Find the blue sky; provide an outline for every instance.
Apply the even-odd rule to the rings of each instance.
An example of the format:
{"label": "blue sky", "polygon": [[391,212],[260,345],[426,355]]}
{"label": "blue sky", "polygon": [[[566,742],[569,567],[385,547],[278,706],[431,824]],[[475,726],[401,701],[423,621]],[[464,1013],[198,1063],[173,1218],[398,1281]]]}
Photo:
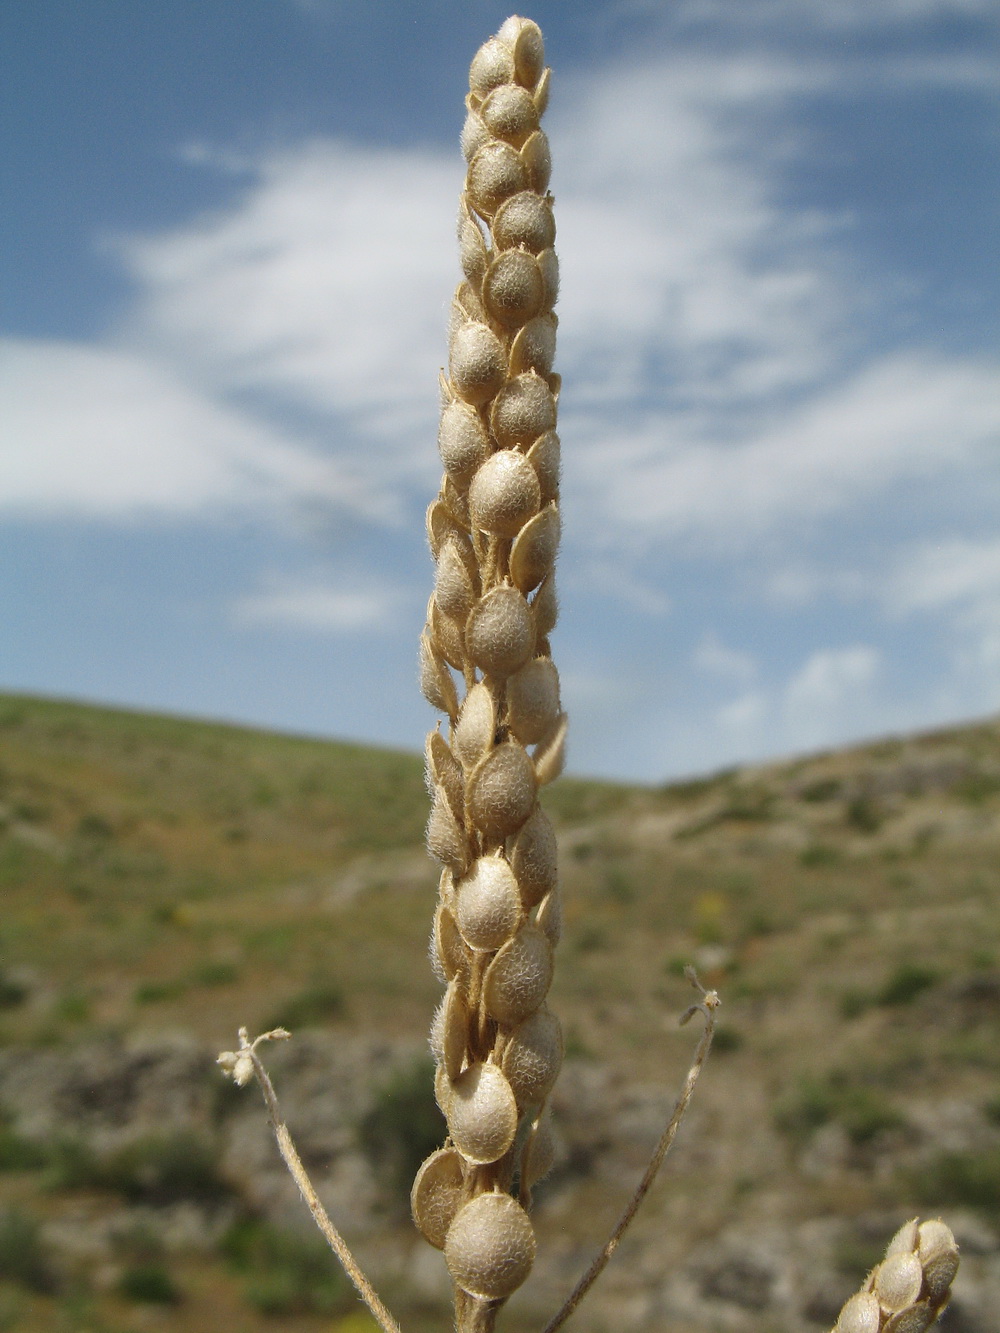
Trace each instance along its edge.
{"label": "blue sky", "polygon": [[[998,159],[1000,20],[991,0],[543,0],[527,13],[542,25],[556,82],[548,117],[563,285],[559,308],[565,535],[560,567],[562,617],[553,644],[570,715],[573,771],[650,781],[1000,710],[1000,397]],[[415,685],[415,647],[432,576],[421,516],[437,485],[436,413],[447,306],[458,275],[453,225],[464,166],[457,148],[468,59],[508,12],[486,0],[384,4],[346,0],[11,0],[0,9],[2,167],[6,242],[0,261],[0,540],[4,561],[0,686],[418,747],[432,718]]]}

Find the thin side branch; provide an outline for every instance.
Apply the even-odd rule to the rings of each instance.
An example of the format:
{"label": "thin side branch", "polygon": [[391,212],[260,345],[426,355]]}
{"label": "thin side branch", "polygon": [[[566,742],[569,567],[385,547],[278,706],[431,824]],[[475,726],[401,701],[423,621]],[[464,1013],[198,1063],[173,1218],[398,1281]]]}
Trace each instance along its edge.
{"label": "thin side branch", "polygon": [[715,1030],[715,1012],[720,1003],[717,993],[703,989],[691,968],[685,970],[689,980],[702,994],[701,1002],[689,1008],[680,1021],[683,1026],[695,1013],[702,1013],[706,1021],[703,1033],[669,1121],[634,1194],[615,1226],[609,1238],[564,1304],[544,1329],[542,1333],[556,1333],[575,1310],[606,1266],[652,1185],[664,1159],[671,1147],[709,1051]]}
{"label": "thin side branch", "polygon": [[330,1219],[299,1157],[287,1127],[282,1118],[275,1090],[256,1049],[259,1043],[270,1040],[286,1040],[290,1035],[286,1030],[279,1028],[259,1036],[251,1043],[245,1028],[239,1030],[239,1052],[224,1052],[218,1058],[218,1064],[241,1086],[255,1076],[261,1088],[279,1151],[303,1198],[316,1224],[361,1297],[384,1333],[401,1333],[399,1325],[386,1308],[355,1260],[343,1238]]}

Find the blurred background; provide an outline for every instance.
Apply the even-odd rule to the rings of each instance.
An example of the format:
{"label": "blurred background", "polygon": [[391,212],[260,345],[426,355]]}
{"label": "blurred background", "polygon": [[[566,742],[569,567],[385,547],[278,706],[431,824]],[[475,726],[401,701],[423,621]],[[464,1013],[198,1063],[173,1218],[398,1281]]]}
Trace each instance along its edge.
{"label": "blurred background", "polygon": [[[576,772],[647,781],[982,714],[1000,705],[1000,383],[997,340],[997,12],[989,0],[543,0],[536,6],[557,80],[549,117],[564,295],[559,303],[566,516],[558,645]],[[358,4],[345,0],[174,0],[153,6],[16,0],[2,7],[5,209],[0,530],[5,568],[0,686],[418,748],[428,717],[415,685],[415,645],[431,577],[421,515],[436,486],[437,387],[449,295],[458,277],[453,225],[464,168],[457,148],[468,56],[507,12],[495,2]]]}
{"label": "blurred background", "polygon": [[[425,1031],[440,993],[425,956],[437,875],[422,846],[428,804],[418,752],[432,715],[416,688],[416,644],[432,579],[422,517],[436,486],[437,382],[456,259],[462,101],[471,54],[508,14],[496,4],[347,0],[9,0],[0,6],[0,130],[5,191],[0,321],[0,1333],[372,1333],[280,1165],[257,1095],[226,1083],[213,1062],[241,1025],[294,1031],[269,1057],[289,1124],[323,1198],[409,1333],[449,1327],[449,1278],[407,1218],[409,1180],[445,1130],[433,1100]],[[572,721],[571,771],[543,797],[559,838],[565,921],[552,997],[567,1055],[553,1100],[559,1159],[537,1194],[538,1265],[503,1317],[508,1333],[538,1333],[587,1264],[640,1175],[692,1052],[686,963],[724,997],[714,1053],[661,1181],[576,1324],[587,1333],[824,1333],[902,1221],[942,1213],[959,1238],[963,1261],[943,1333],[996,1333],[1000,1291],[1000,726],[1000,359],[996,321],[998,7],[987,0],[539,0],[556,86],[549,115],[559,236],[565,540],[555,652]]]}

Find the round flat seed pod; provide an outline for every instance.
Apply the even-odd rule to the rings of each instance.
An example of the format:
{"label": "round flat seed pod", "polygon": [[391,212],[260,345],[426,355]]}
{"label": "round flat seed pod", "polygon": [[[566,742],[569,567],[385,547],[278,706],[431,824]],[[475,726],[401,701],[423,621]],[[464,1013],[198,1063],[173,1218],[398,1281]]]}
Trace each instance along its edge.
{"label": "round flat seed pod", "polygon": [[549,248],[537,255],[545,284],[545,308],[551,308],[557,302],[559,287],[559,269],[557,257],[553,249]]}
{"label": "round flat seed pod", "polygon": [[425,750],[426,775],[429,792],[433,793],[439,786],[443,787],[457,820],[461,824],[464,813],[464,781],[461,767],[439,731],[435,730],[428,734]]}
{"label": "round flat seed pod", "polygon": [[458,709],[457,693],[453,679],[443,659],[435,650],[430,636],[425,629],[421,636],[420,645],[420,684],[422,692],[430,704],[439,711],[445,713],[450,717],[454,717]]}
{"label": "round flat seed pod", "polygon": [[490,455],[491,447],[486,427],[479,414],[472,405],[455,399],[445,407],[440,420],[438,439],[439,451],[443,466],[450,476],[465,484]]}
{"label": "round flat seed pod", "polygon": [[443,611],[432,596],[430,601],[428,619],[432,642],[437,653],[451,666],[460,671],[464,669],[465,651],[463,625]]}
{"label": "round flat seed pod", "polygon": [[551,69],[545,68],[542,73],[533,93],[533,97],[540,119],[544,114],[548,106],[551,78]]}
{"label": "round flat seed pod", "polygon": [[522,903],[526,910],[536,906],[557,884],[557,846],[555,833],[550,819],[538,805],[520,830],[510,850],[510,861],[521,892]]}
{"label": "round flat seed pod", "polygon": [[501,252],[487,270],[483,285],[483,299],[487,311],[496,321],[509,327],[521,326],[540,312],[544,295],[544,285],[541,271],[533,256],[522,250],[509,250]]}
{"label": "round flat seed pod", "polygon": [[509,449],[519,444],[528,447],[541,435],[554,428],[556,421],[556,405],[554,397],[546,381],[534,372],[527,372],[506,382],[495,398],[491,412],[491,425],[494,436],[502,449]]}
{"label": "round flat seed pod", "polygon": [[516,1026],[535,1012],[543,1002],[551,983],[553,971],[553,951],[547,937],[534,926],[524,926],[497,954],[487,970],[483,984],[483,994],[488,1013],[504,1026]]}
{"label": "round flat seed pod", "polygon": [[502,1066],[520,1109],[541,1104],[548,1095],[556,1081],[563,1057],[563,1039],[559,1021],[544,1004],[538,1010],[515,1029],[504,1051]]}
{"label": "round flat seed pod", "polygon": [[[467,199],[463,194],[458,223],[458,236],[461,265],[465,276],[469,283],[476,287],[480,284],[488,263],[489,255],[484,236],[470,209]],[[476,151],[482,145],[477,143]]]}
{"label": "round flat seed pod", "polygon": [[513,51],[505,44],[495,37],[490,39],[479,48],[471,63],[469,79],[470,91],[478,98],[484,98],[497,86],[514,81],[515,77],[515,65]]}
{"label": "round flat seed pod", "polygon": [[522,913],[517,882],[508,861],[495,855],[476,859],[465,877],[456,884],[456,921],[466,943],[475,950],[495,951],[511,938],[517,928]]}
{"label": "round flat seed pod", "polygon": [[484,323],[486,319],[486,314],[478,289],[478,285],[474,285],[468,281],[463,281],[456,291],[453,304],[458,313],[458,328],[467,321]]}
{"label": "round flat seed pod", "polygon": [[460,137],[460,144],[463,155],[468,163],[483,145],[488,141],[490,136],[486,126],[477,110],[469,109]]}
{"label": "round flat seed pod", "polygon": [[477,1062],[468,1066],[458,1078],[451,1081],[451,1094],[446,1112],[449,1132],[454,1143],[466,1160],[481,1165],[494,1162],[504,1155],[513,1142],[517,1127],[517,1111],[513,1093],[505,1076],[497,1064]]}
{"label": "round flat seed pod", "polygon": [[911,1219],[902,1226],[891,1239],[886,1249],[885,1258],[900,1253],[910,1253],[917,1249],[919,1236],[917,1219]]}
{"label": "round flat seed pod", "polygon": [[916,1241],[910,1248],[917,1249],[922,1263],[943,1250],[957,1250],[954,1236],[950,1228],[940,1219],[931,1219],[920,1224],[916,1231]]}
{"label": "round flat seed pod", "polygon": [[542,900],[536,913],[535,924],[548,938],[553,948],[557,946],[561,937],[562,929],[562,907],[558,888],[552,888]]}
{"label": "round flat seed pod", "polygon": [[511,1295],[526,1279],[533,1265],[536,1245],[531,1223],[523,1209],[510,1195],[501,1193],[483,1193],[465,1204],[454,1219],[446,1237],[444,1253],[450,1275],[460,1289],[483,1300],[501,1300]]}
{"label": "round flat seed pod", "polygon": [[959,1265],[959,1258],[957,1248],[941,1250],[923,1262],[924,1290],[934,1302],[939,1302],[949,1290],[956,1275]]}
{"label": "round flat seed pod", "polygon": [[434,1086],[435,1101],[442,1113],[446,1118],[452,1095],[452,1084],[442,1063],[436,1066]]}
{"label": "round flat seed pod", "polygon": [[517,375],[533,370],[543,377],[551,372],[555,353],[557,322],[556,316],[550,312],[536,316],[524,325],[517,333],[511,347],[509,366],[511,375]]}
{"label": "round flat seed pod", "polygon": [[541,436],[532,446],[527,455],[539,478],[543,504],[558,498],[561,468],[561,451],[559,437],[555,431],[550,431]]}
{"label": "round flat seed pod", "polygon": [[545,639],[556,624],[558,616],[558,601],[556,593],[554,573],[550,572],[542,582],[531,603],[531,609],[535,623],[536,633],[539,639]]}
{"label": "round flat seed pod", "polygon": [[531,655],[534,644],[534,627],[525,599],[518,590],[508,585],[501,585],[490,592],[477,603],[468,617],[465,641],[471,661],[488,675],[497,679],[505,678],[524,664]]}
{"label": "round flat seed pod", "polygon": [[428,508],[426,522],[428,541],[433,557],[437,559],[443,544],[447,537],[452,535],[463,541],[469,540],[456,523],[448,508],[440,499],[435,499]]}
{"label": "round flat seed pod", "polygon": [[496,714],[492,693],[482,682],[477,682],[469,691],[463,704],[454,733],[453,744],[454,750],[462,764],[467,768],[473,768],[493,744],[496,730]]}
{"label": "round flat seed pod", "polygon": [[544,194],[548,187],[551,175],[551,155],[547,137],[543,131],[538,130],[527,139],[520,151],[520,155],[526,171],[528,187],[539,194]]}
{"label": "round flat seed pod", "polygon": [[434,593],[437,604],[443,612],[461,623],[465,621],[475,600],[475,596],[471,579],[455,542],[448,540],[443,547],[437,563]]}
{"label": "round flat seed pod", "polygon": [[559,676],[551,658],[541,657],[528,662],[507,680],[507,694],[508,724],[515,737],[526,745],[536,744],[550,732],[559,713]]}
{"label": "round flat seed pod", "polygon": [[500,30],[498,39],[503,40],[507,30],[507,23],[518,23],[517,33],[512,42],[516,77],[519,82],[529,88],[534,88],[544,71],[545,57],[544,44],[541,31],[535,22],[515,16],[513,20],[507,20]]}
{"label": "round flat seed pod", "polygon": [[561,522],[557,505],[553,501],[525,524],[515,540],[510,557],[510,574],[513,582],[525,594],[531,592],[552,569],[558,549],[561,532]]}
{"label": "round flat seed pod", "polygon": [[505,84],[494,89],[484,100],[479,113],[489,133],[519,148],[538,127],[539,116],[534,100],[527,90],[515,84]]}
{"label": "round flat seed pod", "polygon": [[534,757],[534,763],[537,781],[539,786],[547,785],[560,776],[564,768],[566,740],[568,729],[568,719],[564,713],[558,721],[549,736],[537,747]]}
{"label": "round flat seed pod", "polygon": [[449,981],[458,976],[464,976],[466,962],[463,944],[453,914],[447,905],[439,903],[435,915],[432,942],[432,960],[438,961],[434,971],[440,971],[440,980]]}
{"label": "round flat seed pod", "polygon": [[512,449],[502,449],[488,458],[473,476],[469,488],[469,507],[471,523],[478,529],[501,537],[514,537],[539,508],[541,492],[537,474],[522,452]]}
{"label": "round flat seed pod", "polygon": [[555,1143],[551,1125],[551,1115],[546,1111],[533,1125],[526,1140],[521,1163],[521,1188],[529,1190],[550,1172],[555,1162],[556,1154]]}
{"label": "round flat seed pod", "polygon": [[510,145],[496,140],[487,141],[470,161],[467,179],[467,192],[476,211],[490,219],[504,200],[528,188],[530,183],[529,170],[535,168],[537,151],[532,145],[541,132],[537,130],[526,143],[520,153]]}
{"label": "round flat seed pod", "polygon": [[510,197],[498,208],[492,227],[493,240],[498,249],[503,250],[522,247],[535,254],[552,248],[555,238],[555,223],[550,200],[530,191],[524,191]]}
{"label": "round flat seed pod", "polygon": [[875,1272],[874,1291],[883,1310],[888,1313],[895,1313],[914,1303],[919,1297],[923,1279],[921,1264],[917,1255],[910,1253],[892,1255],[883,1261]]}
{"label": "round flat seed pod", "polygon": [[471,528],[467,494],[463,487],[458,485],[453,477],[446,473],[443,478],[441,493],[441,497],[460,530],[467,531]]}
{"label": "round flat seed pod", "polygon": [[460,983],[456,977],[449,985],[441,1010],[443,1016],[441,1027],[441,1057],[438,1062],[443,1064],[450,1079],[457,1080],[461,1073],[466,1052],[469,1027],[469,1015]]}
{"label": "round flat seed pod", "polygon": [[878,1333],[881,1320],[879,1303],[876,1297],[870,1293],[860,1292],[851,1297],[842,1308],[834,1333]]}
{"label": "round flat seed pod", "polygon": [[534,768],[524,749],[516,742],[508,741],[493,749],[470,775],[468,783],[468,802],[470,819],[489,844],[497,844],[518,830],[528,818],[535,803],[536,783]]}
{"label": "round flat seed pod", "polygon": [[892,1316],[884,1326],[883,1333],[924,1333],[934,1322],[937,1312],[927,1300],[919,1302]]}
{"label": "round flat seed pod", "polygon": [[468,856],[467,843],[442,785],[436,789],[426,834],[427,846],[430,854],[458,875],[464,871]]}
{"label": "round flat seed pod", "polygon": [[443,1250],[447,1233],[461,1204],[464,1181],[464,1169],[460,1154],[453,1148],[442,1148],[431,1154],[422,1164],[414,1181],[411,1193],[411,1209],[414,1222],[423,1237],[435,1248]]}
{"label": "round flat seed pod", "polygon": [[451,382],[458,396],[467,402],[478,405],[490,400],[505,382],[507,367],[505,352],[499,338],[485,324],[469,323],[456,330],[451,339],[449,353],[449,373]]}

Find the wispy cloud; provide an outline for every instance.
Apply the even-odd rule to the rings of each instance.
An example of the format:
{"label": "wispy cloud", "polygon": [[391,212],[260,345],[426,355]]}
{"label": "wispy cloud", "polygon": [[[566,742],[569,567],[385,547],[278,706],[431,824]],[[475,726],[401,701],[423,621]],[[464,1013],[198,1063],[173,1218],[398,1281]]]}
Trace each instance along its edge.
{"label": "wispy cloud", "polygon": [[241,627],[266,627],[324,633],[352,633],[383,630],[390,627],[399,599],[396,591],[381,585],[352,586],[348,578],[335,582],[301,582],[276,577],[261,590],[238,598],[231,607],[234,620]]}

